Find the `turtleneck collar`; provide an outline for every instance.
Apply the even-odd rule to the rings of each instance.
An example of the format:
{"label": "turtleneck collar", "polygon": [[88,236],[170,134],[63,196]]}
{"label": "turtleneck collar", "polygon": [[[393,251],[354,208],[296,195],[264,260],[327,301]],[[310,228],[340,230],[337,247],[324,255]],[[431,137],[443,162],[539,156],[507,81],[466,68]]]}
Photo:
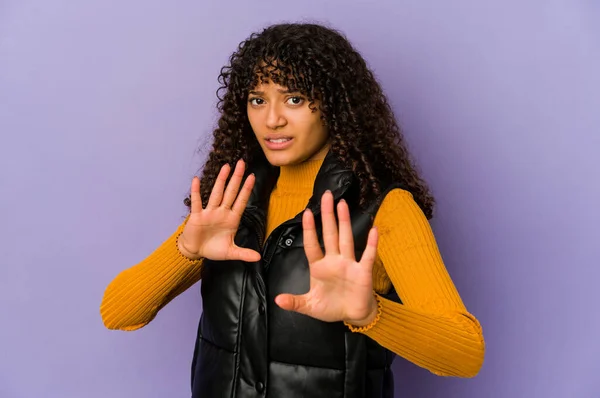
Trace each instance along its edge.
{"label": "turtleneck collar", "polygon": [[323,163],[324,159],[319,159],[315,160],[311,160],[295,165],[284,166],[280,167],[280,172],[275,189],[281,193],[292,194],[312,193],[313,188],[316,177]]}

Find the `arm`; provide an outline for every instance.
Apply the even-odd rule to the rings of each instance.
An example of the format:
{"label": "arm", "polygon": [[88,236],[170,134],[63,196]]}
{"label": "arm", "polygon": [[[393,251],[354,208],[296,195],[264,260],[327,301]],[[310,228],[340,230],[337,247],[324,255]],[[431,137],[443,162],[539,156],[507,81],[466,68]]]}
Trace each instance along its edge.
{"label": "arm", "polygon": [[485,345],[481,327],[477,319],[467,311],[445,267],[429,224],[410,193],[402,190],[393,190],[387,196],[381,206],[375,220],[380,236],[378,255],[385,268],[384,272],[374,272],[374,285],[376,290],[385,283],[388,276],[395,288],[402,300],[401,304],[378,297],[382,305],[381,317],[372,328],[363,332],[382,345],[410,361],[438,375],[464,377],[473,377],[480,371],[484,357]]}
{"label": "arm", "polygon": [[147,325],[166,304],[201,279],[202,258],[208,258],[215,261],[228,260],[259,261],[260,253],[253,250],[239,247],[234,242],[235,235],[255,181],[255,176],[250,173],[240,190],[246,164],[240,159],[237,163],[231,179],[227,182],[232,167],[228,164],[223,165],[213,186],[206,208],[202,207],[199,177],[193,177],[190,191],[191,201],[190,213],[174,234],[141,263],[120,273],[109,285],[105,291],[100,310],[104,324],[108,329],[135,330]]}
{"label": "arm", "polygon": [[183,255],[178,248],[177,240],[185,225],[186,219],[173,234],[145,259],[138,264],[121,272],[107,287],[101,304],[100,311],[104,325],[110,329],[130,331],[138,329],[148,324],[165,305],[200,280],[202,260],[191,260]]}

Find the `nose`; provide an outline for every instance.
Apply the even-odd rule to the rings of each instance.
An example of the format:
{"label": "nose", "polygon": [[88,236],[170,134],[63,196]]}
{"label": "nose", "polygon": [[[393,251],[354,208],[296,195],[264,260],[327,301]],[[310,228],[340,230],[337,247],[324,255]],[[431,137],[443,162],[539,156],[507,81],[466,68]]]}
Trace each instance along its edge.
{"label": "nose", "polygon": [[267,127],[270,129],[275,130],[284,126],[287,124],[287,120],[284,115],[277,103],[269,105],[266,121]]}

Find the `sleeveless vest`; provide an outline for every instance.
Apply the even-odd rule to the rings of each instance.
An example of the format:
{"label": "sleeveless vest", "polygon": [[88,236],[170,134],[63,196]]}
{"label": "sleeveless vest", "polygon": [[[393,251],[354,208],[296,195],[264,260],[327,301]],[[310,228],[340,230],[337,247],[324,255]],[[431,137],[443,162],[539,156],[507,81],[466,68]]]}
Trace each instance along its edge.
{"label": "sleeveless vest", "polygon": [[[260,261],[251,263],[239,261],[204,261],[201,288],[203,311],[199,324],[192,366],[192,398],[212,398],[216,397],[249,398],[269,397],[274,398],[393,398],[393,376],[390,368],[394,354],[363,334],[353,333],[341,322],[327,323],[297,313],[283,310],[275,304],[274,299],[280,293],[304,294],[309,291],[309,269],[303,246],[302,213],[278,226],[271,234],[263,245],[269,197],[278,177],[278,168],[262,164],[246,173],[255,172],[256,182],[235,238],[236,245],[257,250],[262,256]],[[364,212],[358,205],[358,182],[351,170],[346,170],[330,152],[326,157],[316,177],[312,196],[307,206],[314,214],[319,240],[322,246],[320,210],[320,198],[326,190],[332,191],[336,203],[343,197],[349,205],[357,260],[361,257],[374,216],[385,194],[396,186],[389,185],[382,197]],[[399,301],[393,290],[386,297]]]}

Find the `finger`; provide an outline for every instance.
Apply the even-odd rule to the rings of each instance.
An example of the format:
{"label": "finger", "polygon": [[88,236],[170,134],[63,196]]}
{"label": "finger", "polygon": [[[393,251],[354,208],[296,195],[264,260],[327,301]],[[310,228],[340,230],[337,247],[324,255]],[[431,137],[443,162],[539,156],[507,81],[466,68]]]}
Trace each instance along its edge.
{"label": "finger", "polygon": [[345,257],[350,259],[355,260],[354,246],[352,229],[349,208],[347,204],[343,199],[338,204],[337,209],[338,213],[339,227],[339,246],[341,254]]}
{"label": "finger", "polygon": [[314,216],[310,210],[306,209],[303,215],[302,224],[303,222],[303,234],[304,248],[306,256],[308,260],[309,264],[311,264],[323,258],[323,253],[320,246],[318,239],[315,225]]}
{"label": "finger", "polygon": [[202,202],[200,193],[201,185],[200,179],[198,177],[194,177],[192,181],[191,188],[191,213],[197,213],[202,211]]}
{"label": "finger", "polygon": [[255,262],[260,260],[261,256],[258,252],[250,249],[242,248],[235,245],[231,250],[229,257],[229,259],[234,260],[239,260],[247,262]]}
{"label": "finger", "polygon": [[302,314],[309,315],[310,310],[309,305],[308,296],[307,294],[301,295],[283,294],[279,294],[275,299],[275,303],[281,308],[285,310],[298,312]]}
{"label": "finger", "polygon": [[227,185],[223,198],[222,205],[227,208],[231,208],[237,196],[241,182],[243,178],[245,166],[243,160],[240,159],[237,163],[232,176]]}
{"label": "finger", "polygon": [[372,228],[369,232],[367,243],[367,246],[362,255],[360,262],[363,266],[372,268],[377,256],[378,234],[377,228]]}
{"label": "finger", "polygon": [[242,214],[245,209],[251,194],[255,181],[255,174],[250,174],[247,178],[234,204],[232,209],[235,213]]}
{"label": "finger", "polygon": [[321,203],[321,209],[323,238],[325,247],[326,254],[331,255],[339,254],[339,248],[338,229],[334,211],[334,202],[332,193],[328,191],[322,196]]}
{"label": "finger", "polygon": [[215,208],[220,206],[223,197],[223,193],[227,178],[230,172],[230,165],[226,164],[222,166],[222,167],[216,179],[211,192],[207,206],[207,208]]}

